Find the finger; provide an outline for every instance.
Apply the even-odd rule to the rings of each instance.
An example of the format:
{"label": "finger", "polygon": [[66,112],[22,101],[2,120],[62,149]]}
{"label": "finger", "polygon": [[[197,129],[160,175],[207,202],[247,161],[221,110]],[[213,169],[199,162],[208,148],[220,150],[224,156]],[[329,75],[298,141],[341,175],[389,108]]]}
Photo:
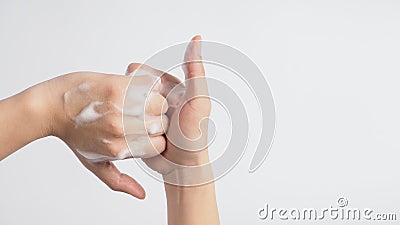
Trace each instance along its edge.
{"label": "finger", "polygon": [[143,118],[144,117],[124,116],[124,132],[125,136],[130,135],[145,135],[149,134],[151,136],[160,135],[166,132],[166,131],[168,127],[168,123],[169,121],[167,116],[166,115],[156,116],[152,116],[148,115]]}
{"label": "finger", "polygon": [[131,153],[128,148],[125,138],[126,137],[121,137],[123,138],[113,138],[115,139],[110,138],[110,140],[106,140],[106,144],[102,141],[106,146],[109,156],[108,160],[102,160],[105,161],[124,160],[124,159],[133,158],[132,154]]}
{"label": "finger", "polygon": [[[161,77],[161,83],[162,83],[161,87],[160,92],[163,96],[167,96],[171,89],[175,87],[175,85],[176,85],[181,83],[180,79],[172,75],[162,71],[156,69],[144,64],[134,63],[132,63],[128,66],[126,74],[130,75],[136,71],[135,76],[136,75],[145,75],[143,74],[151,75],[159,77]],[[136,70],[139,70],[140,68],[140,72]]]}
{"label": "finger", "polygon": [[208,95],[208,91],[207,84],[205,76],[205,70],[202,62],[201,49],[201,36],[195,36],[188,45],[185,53],[184,60],[184,64],[182,65],[185,75],[185,82],[186,86],[185,99],[190,100],[189,103],[196,108],[208,108],[209,102]]}
{"label": "finger", "polygon": [[205,72],[203,64],[201,61],[202,60],[201,53],[201,36],[197,35],[198,36],[193,37],[187,48],[185,53],[184,60],[183,69],[185,73],[185,78],[188,79],[196,77],[203,77],[205,76]]}
{"label": "finger", "polygon": [[142,73],[147,74],[151,74],[151,75],[160,77],[165,74],[164,72],[153,68],[147,65],[143,64],[136,63],[132,63],[128,66],[127,71],[127,73],[130,74],[140,69]]}
{"label": "finger", "polygon": [[185,54],[184,59],[184,63],[182,67],[185,74],[186,94],[187,99],[198,96],[203,95],[207,95],[207,87],[205,79],[205,72],[204,67],[202,62],[201,51],[201,36],[195,36],[188,45]]}
{"label": "finger", "polygon": [[165,150],[166,146],[166,141],[164,136],[157,136],[153,137],[145,136],[140,136],[138,137],[127,137],[128,146],[131,153],[134,158],[146,158],[153,157],[160,154]]}
{"label": "finger", "polygon": [[125,74],[125,75],[129,75],[138,69],[143,65],[139,63],[130,63],[127,68]]}
{"label": "finger", "polygon": [[147,132],[150,136],[157,136],[166,133],[169,125],[169,118],[165,115],[158,116],[154,116],[146,115],[145,118],[145,128]]}
{"label": "finger", "polygon": [[145,199],[145,192],[143,188],[136,180],[129,176],[125,174],[120,172],[112,162],[87,163],[86,161],[85,166],[91,171],[111,189],[115,191],[122,192],[129,194],[137,198],[141,199]]}
{"label": "finger", "polygon": [[[148,75],[157,77],[161,77],[165,75],[167,75],[167,73],[164,72],[153,68],[147,65],[143,64],[136,63],[132,63],[128,66],[127,70],[126,75],[130,75],[139,76]],[[168,74],[170,76],[174,77],[173,76]]]}
{"label": "finger", "polygon": [[168,103],[166,99],[160,94],[156,93],[150,93],[150,94],[146,102],[146,104],[145,113],[148,115],[159,116],[166,113],[168,109]]}
{"label": "finger", "polygon": [[147,108],[146,103],[151,103],[160,104],[158,108],[152,107],[155,105],[150,105],[151,109],[158,111],[155,115],[160,115],[160,112],[164,109],[161,107],[168,107],[164,104],[163,97],[159,94],[159,88],[160,84],[157,80],[158,78],[154,76],[134,76],[127,91],[126,92],[123,112],[125,115],[138,116],[143,115],[145,110],[145,104]]}
{"label": "finger", "polygon": [[151,168],[157,172],[163,175],[165,175],[169,173],[174,169],[174,165],[169,161],[166,159],[161,155],[156,155],[156,156],[149,158],[142,158],[143,163],[144,162]]}

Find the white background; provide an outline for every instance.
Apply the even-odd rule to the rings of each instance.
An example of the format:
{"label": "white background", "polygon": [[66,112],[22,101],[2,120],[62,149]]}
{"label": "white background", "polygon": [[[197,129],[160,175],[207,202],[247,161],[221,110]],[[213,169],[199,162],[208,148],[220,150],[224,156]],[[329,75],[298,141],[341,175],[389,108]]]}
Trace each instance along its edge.
{"label": "white background", "polygon": [[[251,57],[264,72],[274,94],[277,111],[277,130],[274,144],[264,165],[254,175],[247,172],[252,154],[247,154],[233,171],[216,183],[219,207],[222,224],[290,224],[282,221],[262,221],[257,218],[257,211],[267,203],[272,207],[297,208],[311,207],[320,208],[335,206],[338,197],[347,197],[350,207],[371,208],[379,212],[394,212],[400,214],[398,173],[400,112],[399,102],[400,22],[400,2],[393,0],[277,1],[158,1],[7,1],[1,0],[0,5],[0,98],[6,98],[34,84],[68,72],[84,70],[123,74],[128,62],[142,62],[159,50],[176,43],[187,41],[195,34],[201,34],[204,39],[223,42],[239,49]],[[56,138],[45,138],[27,146],[0,163],[0,224],[166,224],[166,211],[163,185],[149,177],[132,161],[118,163],[119,167],[139,180],[148,192],[146,200],[140,201],[124,194],[112,192],[81,165],[67,147]],[[320,224],[342,224],[345,222],[326,220]]]}

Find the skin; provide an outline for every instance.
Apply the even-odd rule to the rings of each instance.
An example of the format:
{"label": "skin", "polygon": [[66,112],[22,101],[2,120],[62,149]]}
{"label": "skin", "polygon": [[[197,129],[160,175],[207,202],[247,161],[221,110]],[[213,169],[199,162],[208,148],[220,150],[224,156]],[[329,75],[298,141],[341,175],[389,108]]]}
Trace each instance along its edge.
{"label": "skin", "polygon": [[[131,78],[124,76],[86,72],[81,72],[64,75],[34,86],[14,96],[0,101],[0,131],[0,161],[32,141],[48,136],[56,136],[62,140],[68,145],[85,167],[91,171],[113,190],[124,192],[141,199],[145,198],[145,192],[141,185],[131,177],[120,172],[110,160],[106,160],[99,162],[91,162],[77,152],[77,148],[114,158],[127,147],[125,141],[130,139],[123,133],[121,111],[115,109],[122,108],[124,95]],[[148,135],[149,139],[147,147],[149,154],[143,160],[150,167],[163,175],[165,181],[164,185],[167,199],[168,225],[200,224],[215,225],[220,225],[216,200],[214,182],[189,187],[170,183],[169,174],[176,172],[176,168],[165,162],[170,162],[184,166],[196,166],[209,163],[208,149],[206,143],[200,151],[187,151],[191,148],[196,149],[192,143],[186,139],[207,138],[207,129],[199,129],[199,123],[210,114],[211,104],[209,98],[191,98],[201,89],[203,94],[207,92],[204,67],[201,62],[195,60],[201,60],[201,53],[200,36],[195,36],[187,48],[183,69],[186,76],[183,84],[177,78],[147,66],[135,63],[129,65],[126,73],[131,73],[140,68],[161,77],[162,87],[155,98],[150,98],[144,107],[146,113],[153,116],[162,122],[166,114],[170,120],[170,125],[166,136],[172,139],[166,139],[163,132]],[[114,104],[105,104],[95,110],[107,113],[97,121],[78,127],[71,118],[77,115],[89,103],[86,97],[80,95],[72,96],[70,107],[66,110],[64,94],[70,90],[85,82],[92,84],[96,87],[90,94],[91,101],[99,101]],[[184,101],[180,103],[179,111],[172,108],[166,109],[166,99],[171,90],[180,85],[185,89]],[[209,180],[214,176],[210,168],[201,174]],[[137,126],[137,120],[132,119],[134,125],[140,132],[146,127],[146,123]],[[184,149],[173,141],[175,138],[184,140]],[[145,78],[139,78],[131,82],[145,83]],[[103,138],[111,141],[111,143],[102,143]],[[196,78],[199,82],[189,82]],[[176,176],[186,176],[177,172]]]}
{"label": "skin", "polygon": [[[209,163],[209,156],[207,146],[205,142],[201,151],[189,151],[196,149],[197,145],[191,149],[191,143],[183,143],[187,148],[183,149],[176,145],[167,137],[167,147],[165,151],[160,155],[142,160],[150,167],[163,175],[167,201],[168,215],[168,225],[182,225],[186,224],[197,225],[216,225],[220,224],[216,199],[214,181],[203,185],[187,186],[171,183],[168,175],[173,174],[181,179],[186,179],[186,175],[192,178],[197,175],[199,180],[213,180],[212,170],[208,168],[200,174],[183,174],[170,164],[167,161],[184,166],[197,166]],[[198,89],[202,89],[202,93],[207,93],[207,88],[205,80],[205,72],[203,64],[201,62],[201,36],[195,36],[187,48],[184,61],[187,62],[182,67],[185,73],[185,81],[183,84],[173,76],[146,66],[143,68],[155,74],[161,75],[164,86],[169,87],[161,91],[166,96],[177,85],[185,85],[185,94],[184,99],[191,99],[182,103],[179,111],[171,109],[166,113],[170,118],[170,125],[166,136],[174,138],[177,134],[177,129],[181,130],[183,135],[191,139],[195,139],[201,137],[207,139],[207,129],[199,129],[199,122],[210,116],[211,104],[209,98],[192,98]]]}
{"label": "skin", "polygon": [[[189,187],[185,187],[165,184],[165,188],[166,192],[168,209],[168,224],[173,225],[177,225],[190,224],[194,225],[207,224],[213,225],[220,224],[216,199],[214,183],[212,182],[204,185]],[[211,108],[211,104],[209,98],[194,98],[187,102],[182,108],[180,112],[179,122],[183,125],[179,126],[185,136],[191,138],[196,138],[202,135],[199,129],[199,124],[201,120],[209,116]],[[180,165],[201,165],[209,163],[208,148],[205,148],[201,151],[191,152],[183,151],[167,141],[167,149],[163,155],[168,159]],[[185,79],[204,78],[205,74],[204,68],[202,62],[193,62],[184,64],[183,68],[185,72]],[[201,60],[201,53],[200,36],[195,36],[188,47],[185,56],[185,61],[197,60]],[[204,88],[204,82],[196,82],[194,83],[187,83],[187,97],[191,97],[191,92],[196,92],[196,88]],[[178,112],[173,112],[171,120],[175,118]],[[211,170],[204,176],[212,176],[212,172]],[[203,129],[203,136],[206,131]]]}
{"label": "skin", "polygon": [[[0,161],[30,142],[48,136],[56,136],[65,142],[81,162],[88,169],[113,190],[127,193],[140,199],[144,199],[145,192],[142,186],[133,178],[120,172],[110,160],[118,156],[120,152],[127,149],[122,123],[122,114],[118,108],[122,108],[125,91],[130,81],[135,84],[140,84],[145,82],[147,78],[140,77],[131,81],[131,77],[117,75],[87,72],[78,72],[61,76],[34,86],[14,96],[0,101],[0,116],[1,130],[0,141],[1,145],[0,154]],[[70,116],[75,116],[92,101],[99,101],[109,103],[96,108],[97,112],[110,112],[94,122],[77,126]],[[149,141],[145,147],[149,156],[154,156],[165,150],[166,142],[163,132],[149,136],[145,134]],[[165,98],[160,95],[156,98],[150,98],[145,108],[146,112],[161,121],[165,105]],[[66,109],[64,96],[66,92],[76,89],[81,83],[88,83],[95,87],[89,93],[92,99],[87,99],[74,92],[69,96],[70,106]],[[77,149],[106,156],[104,160],[97,162],[91,162],[77,152]],[[135,130],[139,133],[145,129],[145,125],[136,123]],[[103,143],[104,139],[112,143]],[[134,117],[130,120],[137,121]],[[21,133],[21,127],[25,129]]]}

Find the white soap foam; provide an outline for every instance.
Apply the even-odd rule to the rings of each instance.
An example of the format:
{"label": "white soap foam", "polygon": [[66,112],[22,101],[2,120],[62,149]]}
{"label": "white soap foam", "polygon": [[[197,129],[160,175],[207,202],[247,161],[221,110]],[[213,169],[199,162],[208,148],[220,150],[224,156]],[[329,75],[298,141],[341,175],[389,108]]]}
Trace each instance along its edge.
{"label": "white soap foam", "polygon": [[91,85],[88,83],[83,83],[78,86],[78,90],[83,92],[87,92],[91,89]]}
{"label": "white soap foam", "polygon": [[181,104],[186,91],[187,90],[183,87],[179,85],[180,86],[176,86],[167,96],[167,100],[169,105],[169,107],[176,108]]}
{"label": "white soap foam", "polygon": [[122,108],[117,105],[112,103],[112,104],[117,111],[122,113]]}
{"label": "white soap foam", "polygon": [[86,107],[76,116],[74,120],[77,126],[85,123],[89,123],[97,120],[103,116],[103,114],[101,114],[95,111],[95,107],[98,106],[102,105],[104,103],[98,101],[92,102]]}
{"label": "white soap foam", "polygon": [[116,158],[120,160],[123,159],[129,158],[133,156],[132,155],[131,153],[128,149],[124,149],[126,150],[121,151]]}
{"label": "white soap foam", "polygon": [[112,142],[106,139],[102,139],[102,143],[107,144],[111,144]]}
{"label": "white soap foam", "polygon": [[104,161],[108,161],[110,157],[97,153],[85,151],[77,149],[75,150],[81,155],[89,162],[95,163],[98,162]]}
{"label": "white soap foam", "polygon": [[135,102],[144,102],[147,95],[150,91],[150,88],[146,86],[132,85],[128,90],[126,94],[126,100],[132,101]]}
{"label": "white soap foam", "polygon": [[151,125],[147,127],[147,130],[149,134],[154,134],[158,133],[162,131],[162,128],[160,124],[158,123],[151,123],[153,124],[149,124]]}
{"label": "white soap foam", "polygon": [[160,77],[152,75],[150,72],[140,69],[130,74],[132,76],[138,77],[141,76],[146,76],[151,78],[147,84],[136,85],[132,82],[126,92],[125,98],[124,109],[123,111],[124,115],[135,116],[139,116],[144,114],[145,105],[148,96],[153,94],[155,93],[159,93],[159,89],[161,84],[161,80]]}
{"label": "white soap foam", "polygon": [[64,101],[64,103],[68,102],[70,94],[69,90],[68,92],[64,93],[63,97]]}
{"label": "white soap foam", "polygon": [[134,158],[146,158],[154,156],[154,151],[150,152],[146,152],[146,149],[148,149],[148,144],[152,145],[148,136],[146,135],[142,136],[137,137],[134,141],[129,142],[129,148]]}
{"label": "white soap foam", "polygon": [[144,111],[145,101],[150,88],[146,87],[135,85],[137,86],[132,86],[127,92],[126,94],[124,107],[123,112],[124,115],[134,116],[138,116],[143,115]]}
{"label": "white soap foam", "polygon": [[97,153],[79,150],[80,149],[76,149],[77,152],[84,157],[87,161],[92,163],[101,162],[107,161],[120,160],[132,157],[132,156],[131,152],[127,149],[124,150],[118,153],[119,154],[115,157],[112,157],[104,155]]}
{"label": "white soap foam", "polygon": [[131,154],[132,152],[133,157],[137,158],[141,158],[145,156],[146,154],[143,149],[143,143],[138,142],[134,141],[135,142],[131,142],[129,146],[130,148]]}

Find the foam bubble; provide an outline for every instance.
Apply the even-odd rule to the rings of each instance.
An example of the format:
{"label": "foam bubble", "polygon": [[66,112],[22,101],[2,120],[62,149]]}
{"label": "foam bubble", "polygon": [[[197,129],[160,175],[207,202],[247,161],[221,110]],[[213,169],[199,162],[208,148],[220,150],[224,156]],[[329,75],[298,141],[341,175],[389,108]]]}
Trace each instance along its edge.
{"label": "foam bubble", "polygon": [[148,126],[147,130],[149,134],[154,134],[158,133],[162,131],[162,128],[160,124],[158,123],[151,123],[150,126]]}
{"label": "foam bubble", "polygon": [[79,85],[78,88],[79,91],[86,92],[90,90],[91,89],[91,85],[88,83],[83,83]]}
{"label": "foam bubble", "polygon": [[102,143],[107,144],[111,144],[112,142],[106,139],[102,139]]}
{"label": "foam bubble", "polygon": [[77,125],[80,125],[85,123],[89,123],[97,120],[103,116],[104,115],[97,112],[96,113],[95,107],[98,106],[102,105],[104,103],[98,101],[92,102],[86,107],[76,116],[74,120]]}

